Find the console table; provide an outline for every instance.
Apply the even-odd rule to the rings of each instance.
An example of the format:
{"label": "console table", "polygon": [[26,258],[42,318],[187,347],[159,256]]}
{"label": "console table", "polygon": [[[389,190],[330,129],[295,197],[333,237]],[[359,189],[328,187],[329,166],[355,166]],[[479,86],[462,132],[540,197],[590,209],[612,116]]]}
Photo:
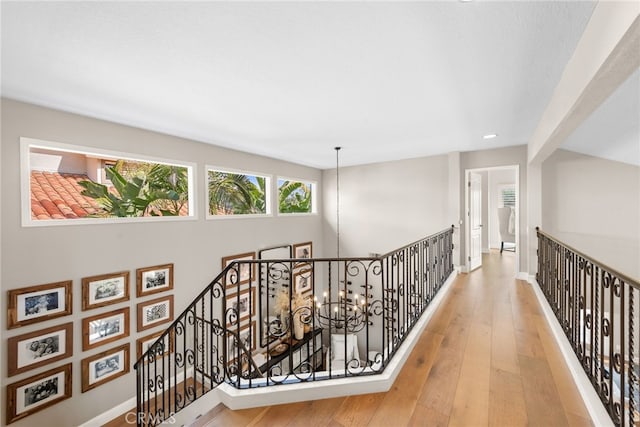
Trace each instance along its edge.
{"label": "console table", "polygon": [[322,328],[317,328],[314,330],[307,332],[301,340],[297,340],[292,337],[286,343],[289,347],[281,353],[274,353],[274,347],[270,347],[271,351],[266,363],[259,366],[260,371],[266,376],[270,372],[270,376],[304,373],[309,372],[310,367],[316,370],[322,367],[323,359],[322,334]]}

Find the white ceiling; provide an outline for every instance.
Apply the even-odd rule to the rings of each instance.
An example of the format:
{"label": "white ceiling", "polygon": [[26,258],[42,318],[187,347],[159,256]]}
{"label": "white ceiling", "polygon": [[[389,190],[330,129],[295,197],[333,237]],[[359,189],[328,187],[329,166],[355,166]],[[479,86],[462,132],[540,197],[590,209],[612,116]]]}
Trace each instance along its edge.
{"label": "white ceiling", "polygon": [[[349,165],[528,143],[591,14],[596,2],[484,2],[467,2],[132,2],[2,2],[2,96],[322,168],[334,167],[334,146],[342,145],[341,164]],[[498,132],[499,137],[485,142],[481,135]],[[585,132],[577,139],[589,139],[592,132]]]}

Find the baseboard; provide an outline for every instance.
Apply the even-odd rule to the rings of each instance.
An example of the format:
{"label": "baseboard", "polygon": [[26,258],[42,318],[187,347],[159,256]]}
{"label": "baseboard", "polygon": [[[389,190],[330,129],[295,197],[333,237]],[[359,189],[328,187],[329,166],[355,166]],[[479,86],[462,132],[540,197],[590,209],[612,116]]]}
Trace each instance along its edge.
{"label": "baseboard", "polygon": [[[77,427],[94,427],[101,426],[116,418],[126,413],[131,414],[129,420],[128,416],[125,416],[125,421],[127,424],[136,425],[136,412],[137,400],[135,394],[134,396],[120,404],[102,413],[80,425]],[[193,376],[193,367],[186,370],[186,376],[190,378]],[[165,383],[165,389],[168,388],[168,379]],[[175,416],[172,416],[172,421],[173,419]]]}
{"label": "baseboard", "polygon": [[530,280],[530,275],[526,272],[520,272],[516,274],[516,279],[519,280],[527,281],[527,282],[531,283]]}
{"label": "baseboard", "polygon": [[137,403],[135,396],[122,403],[102,413],[79,426],[80,427],[92,427],[101,426],[129,411],[134,407],[131,417],[131,422],[127,419],[127,424],[136,425],[136,414],[135,410]]}
{"label": "baseboard", "polygon": [[548,324],[559,347],[576,386],[582,398],[595,426],[612,426],[614,425],[609,415],[601,402],[600,398],[594,389],[588,377],[584,371],[561,327],[538,284],[534,277],[531,283],[535,294],[544,314]]}

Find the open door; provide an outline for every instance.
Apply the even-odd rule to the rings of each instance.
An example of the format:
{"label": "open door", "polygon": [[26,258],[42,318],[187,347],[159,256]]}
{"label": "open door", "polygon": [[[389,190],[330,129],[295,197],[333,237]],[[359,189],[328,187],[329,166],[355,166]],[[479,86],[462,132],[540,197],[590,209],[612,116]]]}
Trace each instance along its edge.
{"label": "open door", "polygon": [[470,171],[468,185],[469,189],[468,194],[469,199],[468,202],[469,210],[468,214],[469,220],[469,253],[468,257],[469,265],[469,271],[476,269],[482,265],[482,174]]}

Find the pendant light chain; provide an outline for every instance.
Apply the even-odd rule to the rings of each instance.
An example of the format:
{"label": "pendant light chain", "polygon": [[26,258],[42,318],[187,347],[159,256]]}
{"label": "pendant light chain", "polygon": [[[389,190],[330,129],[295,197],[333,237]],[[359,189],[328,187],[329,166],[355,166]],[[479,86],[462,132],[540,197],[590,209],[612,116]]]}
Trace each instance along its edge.
{"label": "pendant light chain", "polygon": [[336,219],[337,241],[337,258],[340,258],[340,217],[339,190],[340,192],[339,183],[339,151],[342,147],[335,147],[336,153]]}

